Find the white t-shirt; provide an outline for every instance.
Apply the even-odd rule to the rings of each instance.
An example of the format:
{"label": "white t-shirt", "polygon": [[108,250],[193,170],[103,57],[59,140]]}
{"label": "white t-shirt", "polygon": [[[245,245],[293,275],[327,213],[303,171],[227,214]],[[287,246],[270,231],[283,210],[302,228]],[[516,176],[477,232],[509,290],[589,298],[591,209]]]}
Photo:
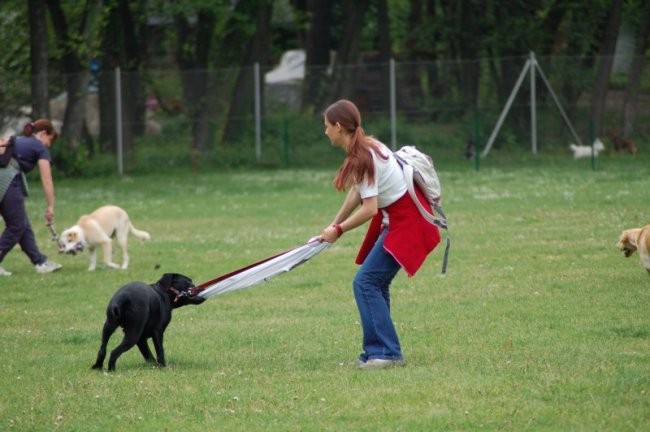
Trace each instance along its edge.
{"label": "white t-shirt", "polygon": [[362,199],[377,196],[378,204],[378,208],[384,208],[395,202],[405,194],[407,190],[402,171],[391,150],[379,141],[375,141],[379,146],[384,156],[388,155],[388,159],[384,159],[371,150],[375,171],[375,182],[371,185],[368,184],[367,178],[356,187]]}

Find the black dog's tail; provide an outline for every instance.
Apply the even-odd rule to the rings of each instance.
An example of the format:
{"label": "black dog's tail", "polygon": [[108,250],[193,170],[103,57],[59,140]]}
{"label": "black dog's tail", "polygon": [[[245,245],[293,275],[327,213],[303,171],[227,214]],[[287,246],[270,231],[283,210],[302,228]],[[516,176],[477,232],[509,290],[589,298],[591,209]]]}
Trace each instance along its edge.
{"label": "black dog's tail", "polygon": [[118,320],[119,320],[120,316],[120,306],[118,305],[110,305],[108,311],[108,313],[113,319]]}
{"label": "black dog's tail", "polygon": [[107,314],[109,316],[117,322],[121,322],[122,317],[123,319],[122,313],[130,308],[131,300],[127,298],[120,302],[116,304],[111,303],[108,307]]}

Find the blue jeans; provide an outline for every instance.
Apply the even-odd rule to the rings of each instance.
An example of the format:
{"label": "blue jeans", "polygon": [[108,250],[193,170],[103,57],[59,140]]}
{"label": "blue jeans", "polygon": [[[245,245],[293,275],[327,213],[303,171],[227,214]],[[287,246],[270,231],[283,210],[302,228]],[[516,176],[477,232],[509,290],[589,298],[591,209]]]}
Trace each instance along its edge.
{"label": "blue jeans", "polygon": [[0,264],[7,253],[18,243],[33,264],[41,264],[46,261],[46,257],[40,252],[36,243],[34,234],[30,224],[26,210],[20,176],[16,176],[10,185],[4,196],[0,200],[0,214],[4,220],[6,225],[4,230],[0,236]]}
{"label": "blue jeans", "polygon": [[400,268],[398,262],[383,248],[384,238],[388,230],[384,230],[355,276],[353,283],[353,289],[361,321],[363,333],[362,352],[358,358],[364,362],[370,359],[379,359],[402,360],[402,355],[398,336],[390,315],[390,297],[389,286]]}

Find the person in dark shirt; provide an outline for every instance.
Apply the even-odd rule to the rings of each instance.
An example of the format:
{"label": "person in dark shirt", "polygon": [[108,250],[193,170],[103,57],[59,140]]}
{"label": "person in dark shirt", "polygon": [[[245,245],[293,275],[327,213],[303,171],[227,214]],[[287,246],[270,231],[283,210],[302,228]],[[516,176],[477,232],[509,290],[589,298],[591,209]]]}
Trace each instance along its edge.
{"label": "person in dark shirt", "polygon": [[[46,256],[41,253],[36,243],[34,234],[27,214],[24,200],[27,195],[27,186],[25,174],[38,167],[47,206],[45,213],[45,219],[51,224],[54,220],[54,188],[51,169],[51,158],[49,149],[59,136],[49,119],[40,119],[26,124],[23,129],[23,135],[16,137],[14,141],[13,158],[7,166],[0,169],[0,213],[5,223],[5,228],[0,237],[0,265],[4,258],[17,243],[28,257],[38,273],[49,273],[60,269],[62,265],[47,260]],[[12,274],[0,266],[0,271],[0,276],[8,276]],[[0,138],[0,146],[9,143],[9,138]]]}

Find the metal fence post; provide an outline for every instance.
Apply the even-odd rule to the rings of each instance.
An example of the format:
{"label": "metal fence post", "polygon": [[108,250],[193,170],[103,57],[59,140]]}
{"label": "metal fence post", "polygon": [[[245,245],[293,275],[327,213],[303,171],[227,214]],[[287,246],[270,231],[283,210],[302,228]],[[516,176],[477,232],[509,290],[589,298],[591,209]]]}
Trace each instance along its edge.
{"label": "metal fence post", "polygon": [[259,164],[261,157],[262,150],[261,135],[261,107],[260,74],[260,65],[256,62],[254,65],[254,80],[255,102],[255,143],[256,159]]}
{"label": "metal fence post", "polygon": [[594,146],[596,137],[595,136],[595,127],[593,119],[591,119],[590,118],[588,127],[589,133],[589,139],[591,150],[591,166],[593,171],[597,170],[596,169],[596,156]]}
{"label": "metal fence post", "polygon": [[531,140],[532,154],[535,155],[537,154],[537,126],[536,103],[536,83],[535,70],[537,65],[534,52],[530,51],[530,60],[531,64],[530,71],[530,108],[531,130]]}
{"label": "metal fence post", "polygon": [[480,120],[478,110],[475,115],[475,146],[474,150],[475,168],[477,172],[480,170],[480,161],[481,157],[480,155],[481,151],[480,130]]}
{"label": "metal fence post", "polygon": [[116,109],[116,139],[118,172],[119,176],[123,176],[123,140],[122,117],[122,106],[121,83],[121,75],[120,68],[116,66],[115,73],[115,87]]}

